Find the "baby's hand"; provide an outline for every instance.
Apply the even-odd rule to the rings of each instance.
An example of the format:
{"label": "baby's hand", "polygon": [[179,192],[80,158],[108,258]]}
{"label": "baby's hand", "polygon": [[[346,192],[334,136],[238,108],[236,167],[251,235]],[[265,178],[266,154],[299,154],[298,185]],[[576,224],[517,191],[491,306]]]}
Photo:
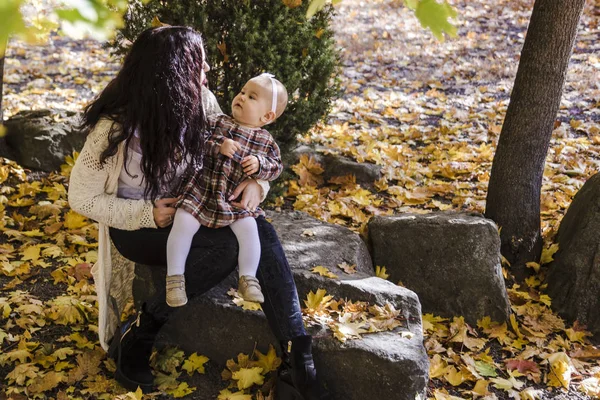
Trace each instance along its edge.
{"label": "baby's hand", "polygon": [[232,159],[236,151],[240,150],[241,146],[240,144],[236,142],[231,139],[227,138],[223,142],[220,147],[220,153]]}
{"label": "baby's hand", "polygon": [[245,157],[242,161],[242,165],[244,169],[244,173],[250,176],[251,175],[255,174],[259,169],[259,162],[257,157],[252,155],[250,155]]}

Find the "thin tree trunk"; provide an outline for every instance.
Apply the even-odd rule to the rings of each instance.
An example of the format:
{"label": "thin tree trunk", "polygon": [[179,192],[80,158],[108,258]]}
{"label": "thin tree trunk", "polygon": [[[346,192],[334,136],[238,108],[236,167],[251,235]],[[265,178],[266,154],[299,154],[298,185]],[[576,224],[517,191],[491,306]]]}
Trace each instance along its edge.
{"label": "thin tree trunk", "polygon": [[2,105],[3,95],[3,86],[4,66],[4,62],[5,56],[3,53],[0,57],[0,124],[4,123],[3,122],[3,109]]}
{"label": "thin tree trunk", "polygon": [[522,51],[517,74],[493,163],[488,190],[485,215],[496,222],[501,229],[501,253],[512,264],[512,271],[518,281],[522,281],[526,275],[525,263],[539,260],[542,248],[540,221],[540,194],[545,161],[556,115],[559,106],[568,65],[585,0],[536,0]]}

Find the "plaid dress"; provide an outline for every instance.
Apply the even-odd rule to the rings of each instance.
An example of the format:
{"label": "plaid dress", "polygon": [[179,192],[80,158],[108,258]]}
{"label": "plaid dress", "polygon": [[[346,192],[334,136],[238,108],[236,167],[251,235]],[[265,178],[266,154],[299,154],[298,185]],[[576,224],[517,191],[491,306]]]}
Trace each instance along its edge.
{"label": "plaid dress", "polygon": [[[195,172],[183,186],[182,197],[175,206],[180,207],[196,217],[202,226],[213,228],[225,227],[237,220],[248,217],[257,217],[265,213],[259,208],[254,212],[235,207],[227,200],[237,186],[248,177],[244,172],[241,163],[242,159],[250,154],[257,157],[259,161],[259,170],[251,178],[273,181],[279,176],[283,168],[279,149],[273,138],[264,128],[249,128],[241,126],[234,121],[232,117],[222,114],[208,116],[211,135],[206,142],[203,168]],[[229,158],[219,152],[220,146],[227,137],[241,144],[241,149],[236,152],[233,158]]]}

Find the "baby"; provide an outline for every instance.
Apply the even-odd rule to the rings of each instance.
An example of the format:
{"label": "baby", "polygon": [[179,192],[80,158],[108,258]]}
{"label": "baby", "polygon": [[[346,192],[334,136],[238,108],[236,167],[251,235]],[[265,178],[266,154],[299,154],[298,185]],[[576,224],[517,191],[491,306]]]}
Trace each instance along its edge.
{"label": "baby", "polygon": [[245,300],[263,303],[264,299],[256,274],[261,254],[260,242],[255,218],[265,213],[261,210],[249,211],[232,206],[228,201],[235,188],[248,177],[270,181],[276,179],[283,170],[279,149],[272,136],[262,127],[276,120],[286,108],[288,96],[285,86],[269,74],[263,74],[249,80],[232,101],[232,116],[222,115],[209,116],[208,120],[212,134],[206,143],[203,168],[195,173],[184,187],[183,194],[178,202],[173,224],[167,243],[167,285],[166,303],[173,308],[187,304],[184,273],[186,261],[193,237],[200,227],[217,228],[230,226],[239,243],[239,293]]}

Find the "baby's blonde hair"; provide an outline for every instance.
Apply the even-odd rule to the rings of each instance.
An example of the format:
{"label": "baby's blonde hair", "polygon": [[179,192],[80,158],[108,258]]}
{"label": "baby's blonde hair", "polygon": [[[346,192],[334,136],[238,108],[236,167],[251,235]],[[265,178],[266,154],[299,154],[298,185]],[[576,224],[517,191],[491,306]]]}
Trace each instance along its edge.
{"label": "baby's blonde hair", "polygon": [[267,75],[262,74],[255,77],[250,80],[259,80],[261,84],[268,88],[272,91],[271,79],[275,82],[277,90],[276,118],[282,115],[285,110],[287,106],[288,100],[288,93],[285,87],[278,79],[272,78]]}

